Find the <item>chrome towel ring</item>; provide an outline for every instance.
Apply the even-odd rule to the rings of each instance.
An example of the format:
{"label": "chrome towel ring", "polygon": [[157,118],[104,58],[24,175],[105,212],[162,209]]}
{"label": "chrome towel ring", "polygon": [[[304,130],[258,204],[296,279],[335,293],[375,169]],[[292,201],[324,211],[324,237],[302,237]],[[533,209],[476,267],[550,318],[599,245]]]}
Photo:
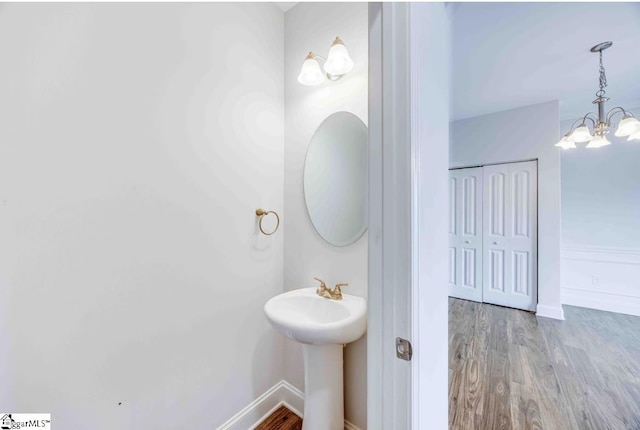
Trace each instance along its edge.
{"label": "chrome towel ring", "polygon": [[[266,235],[271,235],[275,233],[279,227],[280,221],[279,215],[274,211],[267,211],[263,209],[260,208],[256,210],[256,214],[259,218],[259,228],[262,233]],[[276,218],[277,222],[276,226],[272,232],[267,232],[263,229],[262,222],[264,217],[268,215],[269,214],[274,214]]]}

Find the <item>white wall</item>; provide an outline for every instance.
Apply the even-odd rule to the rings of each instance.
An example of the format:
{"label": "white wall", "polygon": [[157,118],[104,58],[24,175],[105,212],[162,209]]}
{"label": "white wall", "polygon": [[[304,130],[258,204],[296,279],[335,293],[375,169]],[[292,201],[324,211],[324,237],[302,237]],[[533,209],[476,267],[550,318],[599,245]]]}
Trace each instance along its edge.
{"label": "white wall", "polygon": [[558,101],[544,103],[453,122],[451,124],[450,167],[472,166],[532,159],[538,159],[538,254],[538,315],[562,319],[560,276],[560,155],[554,145],[559,139]]}
{"label": "white wall", "polygon": [[[561,151],[562,173],[562,237],[563,247],[600,247],[640,249],[640,170],[637,165],[640,155],[640,141],[627,141],[627,138],[617,138],[612,132],[607,137],[613,144],[596,150],[585,148],[586,143],[577,143],[578,149]],[[575,119],[561,122],[560,131],[564,135],[570,128]],[[629,110],[640,117],[640,106]],[[618,114],[614,119],[620,119]]]}
{"label": "white wall", "polygon": [[[307,213],[303,193],[303,167],[308,144],[318,125],[329,115],[337,111],[350,111],[367,123],[368,90],[368,11],[366,3],[301,3],[287,12],[285,40],[286,51],[285,72],[286,104],[285,175],[285,192],[286,224],[284,252],[284,284],[286,290],[315,286],[314,276],[323,278],[329,286],[339,282],[349,282],[346,293],[367,297],[367,233],[353,245],[341,248],[328,244],[315,231]],[[297,79],[303,60],[310,50],[325,57],[336,35],[343,39],[355,64],[354,69],[340,81],[309,87],[298,84]],[[366,429],[366,339],[364,338],[345,348],[345,418],[362,429]],[[285,379],[300,389],[304,388],[304,373],[301,350],[298,344],[286,340],[285,355]]]}
{"label": "white wall", "polygon": [[[613,144],[596,150],[586,149],[584,144],[577,143],[578,149],[561,151],[562,171],[562,247],[563,303],[640,315],[640,170],[637,165],[640,158],[640,142],[617,138],[612,133],[607,136]],[[560,129],[563,134],[569,130],[574,120],[562,121]],[[640,116],[640,106],[629,110]]]}
{"label": "white wall", "polygon": [[[258,207],[283,211],[284,95],[283,70],[284,14],[272,4],[3,4],[0,8],[0,143],[0,404],[5,411],[51,412],[56,429],[215,428],[284,377],[282,337],[270,328],[261,310],[267,299],[283,291],[283,230],[268,238],[257,233],[254,210]],[[345,274],[315,265],[309,272],[330,278]],[[365,282],[354,276],[347,279],[357,286]],[[289,219],[303,216],[291,210]]]}

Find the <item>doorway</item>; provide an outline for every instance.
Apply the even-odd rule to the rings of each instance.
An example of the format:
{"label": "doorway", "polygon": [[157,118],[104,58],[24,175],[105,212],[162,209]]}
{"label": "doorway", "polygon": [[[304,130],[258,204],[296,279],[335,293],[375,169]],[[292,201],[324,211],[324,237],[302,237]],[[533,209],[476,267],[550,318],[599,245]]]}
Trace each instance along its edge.
{"label": "doorway", "polygon": [[530,161],[498,164],[467,168],[452,169],[449,173],[449,295],[452,297],[510,307],[535,312],[537,301],[537,161]]}

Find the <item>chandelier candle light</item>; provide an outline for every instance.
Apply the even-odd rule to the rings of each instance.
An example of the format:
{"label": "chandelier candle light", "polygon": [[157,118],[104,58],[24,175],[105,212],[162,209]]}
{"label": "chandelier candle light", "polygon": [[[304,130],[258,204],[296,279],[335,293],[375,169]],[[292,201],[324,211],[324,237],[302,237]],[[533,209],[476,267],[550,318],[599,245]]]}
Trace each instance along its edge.
{"label": "chandelier candle light", "polygon": [[592,102],[598,106],[598,114],[591,112],[586,114],[583,118],[576,120],[569,130],[555,146],[565,149],[571,149],[576,148],[575,142],[589,142],[585,148],[596,148],[612,144],[606,137],[612,125],[611,121],[616,114],[622,114],[622,118],[618,124],[615,136],[620,137],[628,137],[628,140],[640,140],[640,122],[634,117],[632,113],[621,107],[615,107],[605,114],[605,102],[610,99],[604,95],[606,94],[607,81],[602,59],[602,54],[604,50],[612,46],[612,42],[608,41],[599,44],[591,48],[591,52],[599,53],[600,62],[599,69],[599,89],[596,93],[597,98]]}

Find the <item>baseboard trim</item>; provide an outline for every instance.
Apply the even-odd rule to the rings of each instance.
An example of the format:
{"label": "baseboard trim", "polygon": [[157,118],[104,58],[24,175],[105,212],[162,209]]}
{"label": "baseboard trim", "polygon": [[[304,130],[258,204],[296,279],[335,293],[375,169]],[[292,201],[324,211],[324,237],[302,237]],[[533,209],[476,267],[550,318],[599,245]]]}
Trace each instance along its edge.
{"label": "baseboard trim", "polygon": [[[300,390],[283,379],[272,387],[215,430],[253,430],[279,407],[284,405],[298,416],[303,417],[304,405],[304,393]],[[358,427],[346,420],[344,426],[346,430],[360,430]]]}
{"label": "baseboard trim", "polygon": [[564,312],[561,306],[554,306],[544,305],[538,304],[536,310],[536,316],[550,318],[560,320],[564,320]]}
{"label": "baseboard trim", "polygon": [[282,379],[281,383],[284,390],[284,397],[283,401],[285,405],[293,412],[297,415],[302,418],[304,409],[304,393],[300,390],[288,382]]}
{"label": "baseboard trim", "polygon": [[569,305],[625,314],[637,316],[640,316],[640,297],[614,294],[567,287],[562,288],[562,297],[563,303]]}
{"label": "baseboard trim", "polygon": [[284,396],[286,389],[284,385],[284,381],[280,381],[232,417],[226,422],[217,428],[217,430],[244,430],[253,428],[258,423],[266,416],[278,407],[284,400]]}
{"label": "baseboard trim", "polygon": [[287,403],[282,401],[277,404],[263,416],[254,424],[248,429],[250,430],[254,430],[258,426],[270,416],[278,409],[282,406],[290,407],[286,404]]}

